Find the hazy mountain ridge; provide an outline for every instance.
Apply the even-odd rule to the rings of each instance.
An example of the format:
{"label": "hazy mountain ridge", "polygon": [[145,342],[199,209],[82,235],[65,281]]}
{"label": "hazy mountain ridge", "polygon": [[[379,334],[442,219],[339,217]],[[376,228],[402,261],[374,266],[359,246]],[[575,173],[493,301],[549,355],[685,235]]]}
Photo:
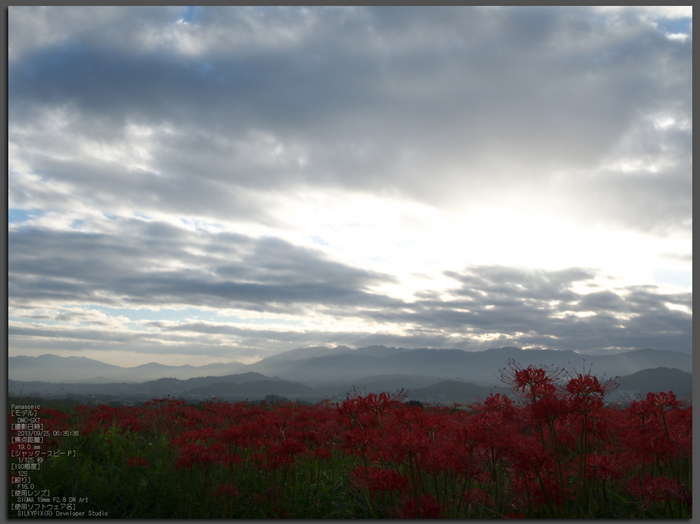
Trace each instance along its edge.
{"label": "hazy mountain ridge", "polygon": [[673,391],[676,395],[678,399],[692,395],[692,375],[673,368],[662,367],[651,369],[646,369],[625,377],[621,377],[619,381],[619,387],[612,393],[611,398],[618,396],[627,395],[641,396],[644,399],[649,392],[657,392],[661,391],[666,392]]}
{"label": "hazy mountain ridge", "polygon": [[13,380],[30,381],[43,381],[69,383],[76,382],[84,382],[98,378],[102,381],[123,382],[144,382],[161,378],[176,378],[182,380],[215,374],[224,375],[246,370],[247,366],[238,362],[228,363],[218,363],[201,366],[184,365],[180,366],[168,366],[157,363],[149,363],[133,367],[121,367],[85,357],[61,357],[49,354],[36,357],[22,356],[8,357],[8,377]]}
{"label": "hazy mountain ridge", "polygon": [[[300,399],[344,398],[353,388],[369,393],[404,389],[409,391],[409,399],[443,402],[474,400],[494,392],[509,393],[497,376],[511,358],[524,367],[546,365],[565,369],[571,373],[591,370],[597,377],[623,375],[618,391],[608,398],[613,399],[623,394],[645,395],[649,391],[673,391],[680,395],[690,395],[692,391],[692,375],[681,368],[691,369],[692,356],[681,353],[646,349],[615,355],[584,357],[572,351],[523,350],[507,347],[471,353],[459,350],[385,348],[377,346],[355,350],[340,346],[335,348],[304,348],[268,358],[252,365],[234,364],[242,373],[226,373],[228,365],[184,366],[145,365],[126,369],[81,357],[60,357],[53,355],[34,357],[12,357],[8,359],[9,390],[12,395],[34,393],[54,396],[75,395],[99,395],[128,398],[159,398],[170,396],[193,398],[218,397],[231,400],[255,399],[271,394]],[[134,379],[145,371],[199,376],[186,378],[162,377],[138,382]],[[76,370],[96,379],[83,378],[68,383],[60,377],[75,376]],[[22,375],[30,375],[34,380],[21,380]],[[36,380],[43,375],[52,380]],[[212,367],[221,374],[211,375]]]}
{"label": "hazy mountain ridge", "polygon": [[192,396],[236,396],[240,398],[247,397],[263,397],[271,394],[283,396],[292,396],[296,398],[311,398],[317,396],[316,391],[312,388],[303,384],[288,381],[267,379],[251,382],[242,383],[222,382],[218,382],[205,386],[190,389],[186,393]]}
{"label": "hazy mountain ridge", "polygon": [[517,361],[520,365],[551,366],[580,372],[591,369],[598,376],[628,375],[644,369],[660,367],[670,367],[692,373],[692,356],[684,353],[646,349],[614,355],[584,356],[571,351],[531,350],[520,350],[516,348],[500,348],[477,352],[469,352],[451,349],[423,349],[405,350],[379,357],[349,353],[313,357],[282,367],[270,368],[264,360],[249,366],[263,373],[273,372],[282,379],[312,383],[355,380],[367,376],[380,374],[433,375],[447,379],[495,385],[499,384],[499,370],[507,366],[509,358]]}
{"label": "hazy mountain ridge", "polygon": [[353,350],[343,346],[332,348],[301,348],[267,358],[249,365],[234,362],[211,364],[199,367],[191,366],[166,366],[154,363],[128,368],[108,364],[83,357],[60,357],[53,355],[34,357],[21,356],[8,358],[8,378],[16,381],[85,382],[89,380],[123,382],[145,382],[162,378],[187,379],[255,372],[271,377],[317,385],[351,381],[370,376],[385,375],[433,376],[448,380],[457,380],[495,385],[499,384],[498,371],[506,366],[509,359],[513,359],[523,366],[533,365],[538,366],[546,365],[579,371],[591,369],[598,376],[628,375],[647,369],[666,367],[692,373],[692,355],[678,352],[645,349],[612,355],[583,356],[572,351],[524,350],[512,347],[496,348],[478,352],[470,352],[453,349],[409,349],[375,346]]}
{"label": "hazy mountain ridge", "polygon": [[[459,380],[444,380],[438,377],[405,376],[401,375],[365,377],[356,381],[334,385],[312,386],[254,373],[247,373],[222,377],[203,377],[183,381],[176,379],[160,379],[143,383],[88,384],[84,383],[63,384],[36,382],[9,381],[9,393],[14,396],[38,395],[48,397],[75,397],[102,400],[142,401],[169,396],[191,400],[203,400],[216,397],[222,400],[259,400],[269,395],[279,395],[290,399],[319,402],[325,399],[342,400],[355,391],[361,394],[386,392],[407,391],[407,400],[449,404],[453,402],[468,403],[483,399],[493,393],[500,393],[514,398],[512,391],[504,384],[497,386],[482,386]],[[644,370],[619,379],[620,387],[608,394],[607,400],[616,401],[626,397],[644,398],[649,391],[673,391],[680,400],[692,396],[692,375],[676,369],[657,368]]]}
{"label": "hazy mountain ridge", "polygon": [[500,393],[512,396],[510,390],[504,386],[500,388],[479,386],[469,383],[451,380],[446,380],[427,387],[409,391],[407,399],[412,400],[440,402],[446,402],[473,401],[477,399],[485,399],[490,393]]}

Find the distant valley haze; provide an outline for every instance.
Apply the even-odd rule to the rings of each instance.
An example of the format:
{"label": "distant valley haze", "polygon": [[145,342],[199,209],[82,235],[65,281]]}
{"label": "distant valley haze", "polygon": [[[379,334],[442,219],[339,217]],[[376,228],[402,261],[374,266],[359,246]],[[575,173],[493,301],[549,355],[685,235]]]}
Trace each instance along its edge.
{"label": "distant valley haze", "polygon": [[500,384],[499,371],[513,361],[524,367],[531,365],[561,368],[571,373],[583,373],[589,371],[598,376],[626,375],[650,368],[666,366],[692,374],[692,358],[690,354],[646,349],[611,355],[585,356],[572,351],[523,350],[513,347],[495,348],[479,352],[469,352],[453,349],[410,349],[376,346],[353,350],[343,346],[331,347],[300,348],[271,357],[250,365],[235,362],[211,364],[204,366],[165,366],[155,363],[131,367],[112,365],[83,357],[62,357],[48,354],[37,357],[9,357],[8,377],[16,381],[81,382],[130,382],[135,383],[166,378],[183,380],[207,376],[220,376],[252,372],[263,375],[317,384],[375,376],[418,376],[450,378],[491,385]]}
{"label": "distant valley haze", "polygon": [[[410,377],[413,390],[434,387],[425,377],[444,382],[443,394],[460,381],[479,387],[496,387],[493,374],[508,357],[566,368],[570,360],[617,376],[665,367],[689,374],[692,349],[692,7],[250,6],[9,6],[8,11],[8,361],[10,381],[125,383],[258,373],[267,381],[286,381],[291,391],[383,377]],[[189,389],[223,387],[207,383]]]}
{"label": "distant valley haze", "polygon": [[375,346],[353,350],[346,347],[327,348],[323,347],[301,348],[270,357],[254,364],[226,363],[198,367],[149,364],[128,368],[111,365],[85,358],[44,355],[37,357],[10,357],[9,362],[9,389],[13,396],[33,395],[86,398],[97,395],[101,398],[128,401],[172,396],[191,400],[215,398],[223,400],[261,399],[271,394],[295,400],[320,401],[326,398],[344,398],[350,391],[389,392],[407,389],[414,400],[457,402],[473,401],[492,393],[513,394],[500,379],[500,372],[515,363],[522,367],[532,366],[563,370],[568,377],[591,372],[602,381],[620,376],[619,386],[610,398],[619,398],[623,393],[673,390],[680,397],[690,397],[692,390],[691,356],[684,353],[646,349],[613,355],[583,356],[571,351],[522,350],[514,347],[496,348],[480,352],[469,352],[451,349],[412,349]]}

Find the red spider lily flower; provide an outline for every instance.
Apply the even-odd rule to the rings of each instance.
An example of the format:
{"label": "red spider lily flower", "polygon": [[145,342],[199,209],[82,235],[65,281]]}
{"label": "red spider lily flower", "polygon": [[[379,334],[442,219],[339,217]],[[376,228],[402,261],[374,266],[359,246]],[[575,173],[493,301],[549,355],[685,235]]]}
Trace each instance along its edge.
{"label": "red spider lily flower", "polygon": [[633,417],[635,421],[637,421],[639,425],[644,426],[647,420],[655,414],[655,411],[653,405],[645,401],[639,401],[635,400],[630,403],[626,410],[627,413]]}
{"label": "red spider lily flower", "polygon": [[82,426],[81,426],[79,430],[81,435],[89,435],[95,432],[95,430],[98,425],[98,423],[94,421],[89,421],[86,425]]}
{"label": "red spider lily flower", "polygon": [[271,429],[267,427],[268,420],[264,419],[259,419],[255,421],[246,423],[241,426],[241,428],[247,435],[247,439],[246,444],[257,448],[261,445],[263,441],[271,435]]}
{"label": "red spider lily flower", "polygon": [[118,425],[121,429],[135,431],[140,431],[143,427],[140,420],[135,416],[126,417],[119,421]]}
{"label": "red spider lily flower", "polygon": [[586,476],[590,479],[618,479],[623,476],[625,472],[621,466],[619,457],[610,455],[606,455],[592,454],[587,457],[587,461]]}
{"label": "red spider lily flower", "polygon": [[119,413],[118,408],[112,408],[105,404],[100,404],[92,410],[90,415],[91,419],[98,421],[106,422],[110,423]]}
{"label": "red spider lily flower", "polygon": [[200,458],[206,457],[206,448],[204,445],[193,443],[187,443],[180,451],[179,456],[175,465],[176,469],[187,468],[191,468],[196,463],[201,461]]}
{"label": "red spider lily flower", "polygon": [[566,388],[569,393],[572,397],[586,397],[590,395],[594,395],[603,396],[606,392],[596,377],[589,374],[583,375],[579,374],[577,378],[572,378],[567,385]]}
{"label": "red spider lily flower", "polygon": [[585,413],[589,414],[602,408],[604,404],[602,398],[594,395],[589,396],[576,396],[571,399],[571,407],[573,411],[583,414]]}
{"label": "red spider lily flower", "polygon": [[[378,395],[373,393],[365,394],[361,393],[357,388],[353,388],[353,390],[348,393],[348,397],[338,409],[338,413],[343,417],[347,417],[353,422],[359,418],[362,414],[372,413],[378,421],[385,412],[392,407],[402,404],[408,393],[402,389],[393,394],[383,392]],[[365,425],[369,425],[369,420],[365,420]]]}
{"label": "red spider lily flower", "polygon": [[556,393],[556,383],[563,373],[563,370],[546,366],[538,367],[531,365],[525,368],[513,360],[509,360],[508,366],[500,371],[500,377],[503,382],[510,386],[512,390],[522,398],[537,402],[541,397]]}
{"label": "red spider lily flower", "polygon": [[446,410],[440,413],[436,413],[424,412],[422,423],[423,428],[427,431],[427,436],[431,442],[435,442],[439,437],[443,437],[448,424],[447,416],[448,417]]}
{"label": "red spider lily flower", "polygon": [[425,419],[425,415],[422,409],[417,406],[405,406],[404,408],[394,412],[396,423],[404,429],[411,430],[412,426],[422,426]]}
{"label": "red spider lily flower", "polygon": [[458,442],[468,451],[472,450],[477,446],[487,441],[486,426],[482,424],[474,416],[467,424],[460,426],[458,434]]}
{"label": "red spider lily flower", "polygon": [[217,496],[220,498],[225,496],[234,497],[240,496],[239,495],[236,485],[228,483],[219,486],[217,490]]}
{"label": "red spider lily flower", "polygon": [[552,465],[551,450],[542,446],[541,440],[535,437],[527,437],[523,436],[515,441],[515,448],[512,453],[513,468],[516,473],[523,473],[527,472],[536,474],[544,470],[548,470]]}
{"label": "red spider lily flower", "polygon": [[437,475],[444,471],[456,471],[458,464],[454,461],[453,456],[454,445],[452,442],[443,441],[433,443],[421,457],[421,469],[433,475]]}
{"label": "red spider lily flower", "polygon": [[472,420],[474,424],[480,424],[486,431],[501,430],[503,424],[508,421],[509,417],[507,412],[501,411],[496,412],[490,411],[492,412],[485,412],[474,416]]}
{"label": "red spider lily flower", "polygon": [[345,438],[342,446],[346,451],[346,453],[356,452],[362,455],[366,454],[377,440],[374,431],[369,430],[361,427],[355,427],[344,435]]}
{"label": "red spider lily flower", "polygon": [[408,394],[408,392],[402,389],[393,394],[383,392],[378,395],[373,394],[369,394],[366,399],[367,406],[375,413],[382,413],[386,411],[391,407],[399,405],[404,401]]}
{"label": "red spider lily flower", "polygon": [[275,445],[270,448],[269,453],[274,455],[278,455],[284,458],[291,458],[305,451],[307,447],[302,443],[298,441],[290,439],[285,439],[285,440]]}
{"label": "red spider lily flower", "polygon": [[189,469],[198,463],[204,465],[215,463],[220,463],[224,461],[225,447],[220,443],[215,443],[208,446],[198,443],[188,443],[180,449],[178,458],[175,465],[176,469],[186,468]]}
{"label": "red spider lily flower", "polygon": [[646,459],[648,463],[652,462],[654,458],[658,458],[661,462],[666,463],[672,458],[677,455],[678,447],[676,443],[667,438],[662,428],[658,424],[651,427],[642,428],[632,436],[631,442],[634,447],[634,451],[640,456]]}
{"label": "red spider lily flower", "polygon": [[316,449],[315,449],[313,453],[314,456],[318,458],[323,460],[328,459],[332,456],[331,452],[325,447],[320,447]]}
{"label": "red spider lily flower", "polygon": [[652,406],[659,411],[664,411],[676,408],[680,406],[681,402],[677,400],[673,391],[666,393],[662,392],[657,394],[650,392],[647,395],[646,401],[648,405]]}
{"label": "red spider lily flower", "polygon": [[692,407],[684,409],[679,409],[671,411],[666,416],[670,437],[678,446],[679,450],[688,456],[692,456]]}
{"label": "red spider lily flower", "polygon": [[234,426],[224,430],[219,433],[218,438],[221,442],[234,445],[235,446],[246,446],[250,440],[249,434],[243,426]]}
{"label": "red spider lily flower", "polygon": [[134,467],[147,467],[149,466],[148,462],[145,458],[136,456],[133,456],[128,459],[127,463],[127,467],[130,469]]}
{"label": "red spider lily flower", "polygon": [[183,432],[180,436],[173,439],[173,443],[177,445],[184,444],[191,442],[205,441],[216,437],[216,433],[214,429],[210,427],[205,427],[194,430],[188,430]]}
{"label": "red spider lily flower", "polygon": [[378,444],[382,449],[387,459],[397,462],[403,462],[406,456],[410,452],[415,456],[427,452],[431,444],[426,435],[418,430],[410,431],[400,428],[396,428],[396,432],[392,432],[387,439],[380,440]]}
{"label": "red spider lily flower", "polygon": [[564,399],[554,395],[549,395],[544,397],[538,402],[529,406],[528,413],[532,420],[551,420],[563,418],[570,414],[572,410],[571,404]]}
{"label": "red spider lily flower", "polygon": [[577,436],[573,427],[564,420],[555,420],[556,436],[557,442],[561,449],[573,450],[576,449]]}
{"label": "red spider lily flower", "polygon": [[508,413],[514,413],[514,408],[513,401],[505,395],[499,394],[490,394],[483,402],[480,406],[483,411],[502,411]]}
{"label": "red spider lily flower", "polygon": [[565,388],[570,397],[585,397],[593,395],[602,398],[610,392],[618,387],[619,376],[615,376],[610,378],[600,380],[595,376],[591,374],[591,368],[588,372],[580,373],[573,372],[573,374],[567,373],[569,380]]}
{"label": "red spider lily flower", "polygon": [[491,448],[499,448],[504,449],[510,446],[511,437],[513,436],[507,428],[512,428],[512,424],[509,413],[502,411],[488,411],[477,414],[471,417],[466,427],[462,429],[460,436],[460,441],[469,448],[477,444],[481,444]]}

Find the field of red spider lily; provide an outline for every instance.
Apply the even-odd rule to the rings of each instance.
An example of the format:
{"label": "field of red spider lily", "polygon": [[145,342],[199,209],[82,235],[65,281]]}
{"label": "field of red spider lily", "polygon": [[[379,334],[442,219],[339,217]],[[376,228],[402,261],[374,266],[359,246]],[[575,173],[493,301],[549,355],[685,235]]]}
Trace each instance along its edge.
{"label": "field of red spider lily", "polygon": [[[153,400],[140,407],[81,406],[69,412],[41,408],[39,417],[52,436],[41,443],[43,462],[31,475],[32,492],[48,494],[52,500],[75,501],[76,511],[115,518],[687,518],[692,517],[692,406],[682,404],[672,392],[654,394],[619,405],[605,405],[605,394],[614,387],[614,381],[601,381],[589,374],[565,374],[545,368],[523,368],[513,362],[501,375],[518,397],[515,401],[497,394],[465,407],[422,407],[405,404],[405,393],[362,394],[356,390],[343,402],[316,405],[207,402],[192,406],[173,399]],[[28,446],[10,441],[10,491],[19,481],[15,465],[30,454]],[[11,507],[9,517],[23,516],[16,510]]]}

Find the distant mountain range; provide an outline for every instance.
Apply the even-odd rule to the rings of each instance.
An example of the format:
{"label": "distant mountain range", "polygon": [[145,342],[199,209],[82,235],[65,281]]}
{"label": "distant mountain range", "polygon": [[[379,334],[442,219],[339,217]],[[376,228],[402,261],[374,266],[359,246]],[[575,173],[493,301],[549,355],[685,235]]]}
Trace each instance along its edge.
{"label": "distant mountain range", "polygon": [[182,379],[217,374],[223,375],[246,371],[246,366],[236,362],[229,364],[213,364],[197,367],[189,365],[175,366],[167,366],[156,363],[150,363],[134,367],[125,367],[117,366],[84,357],[61,357],[49,354],[36,357],[22,356],[8,357],[8,377],[13,380],[63,382],[143,382],[160,378],[178,378]]}
{"label": "distant mountain range", "polygon": [[[30,396],[49,397],[71,397],[101,401],[141,401],[165,397],[182,398],[193,401],[215,398],[229,401],[260,400],[270,395],[296,400],[319,402],[325,399],[342,400],[356,391],[361,394],[387,392],[396,392],[402,389],[407,391],[406,399],[433,403],[448,404],[455,402],[464,404],[486,398],[490,393],[499,393],[513,397],[512,391],[504,386],[481,386],[462,381],[426,377],[401,375],[368,377],[352,382],[310,386],[300,383],[249,372],[221,377],[210,376],[183,380],[166,378],[142,383],[81,383],[65,384],[39,381],[27,382],[9,380],[9,394],[14,397]],[[658,368],[642,371],[619,379],[620,387],[606,396],[610,402],[626,398],[644,398],[649,391],[674,391],[679,399],[689,398],[692,393],[692,375],[676,369]]]}
{"label": "distant mountain range", "polygon": [[620,385],[611,395],[611,399],[625,395],[641,396],[644,399],[649,392],[666,392],[673,391],[680,400],[683,397],[692,395],[692,374],[681,372],[679,370],[665,367],[659,367],[660,368],[642,370],[629,376],[621,377],[619,381]]}
{"label": "distant mountain range", "polygon": [[396,391],[403,388],[409,391],[408,399],[445,403],[472,401],[496,392],[509,394],[509,390],[499,381],[498,372],[512,359],[524,367],[548,365],[578,372],[591,370],[595,376],[621,376],[619,389],[608,398],[612,400],[624,394],[645,396],[648,391],[673,391],[680,397],[692,393],[691,354],[646,349],[614,355],[584,357],[572,351],[523,350],[507,347],[475,352],[447,349],[422,349],[410,350],[373,346],[356,350],[340,346],[331,349],[323,347],[302,348],[277,355],[248,366],[239,363],[202,366],[165,366],[153,363],[130,368],[110,365],[83,357],[60,357],[53,355],[34,357],[10,357],[8,361],[9,395],[81,396],[94,395],[126,399],[148,399],[169,396],[196,399],[216,397],[229,400],[259,399],[271,394],[294,399],[321,400],[325,398],[343,399],[353,387],[366,392]]}
{"label": "distant mountain range", "polygon": [[8,376],[11,380],[61,382],[142,382],[164,378],[186,379],[207,376],[221,376],[251,372],[312,385],[330,384],[379,375],[435,376],[444,379],[465,381],[487,386],[500,384],[498,373],[512,358],[521,365],[550,366],[580,370],[591,368],[596,375],[628,375],[642,370],[660,367],[674,368],[692,373],[692,355],[678,352],[645,349],[610,355],[583,356],[573,351],[529,350],[507,347],[471,352],[453,349],[408,349],[379,346],[374,346],[353,350],[343,346],[332,348],[318,347],[297,349],[269,357],[250,365],[238,363],[220,363],[203,366],[166,366],[154,363],[128,368],[108,364],[83,357],[60,357],[53,355],[34,357],[20,356],[8,358]]}

